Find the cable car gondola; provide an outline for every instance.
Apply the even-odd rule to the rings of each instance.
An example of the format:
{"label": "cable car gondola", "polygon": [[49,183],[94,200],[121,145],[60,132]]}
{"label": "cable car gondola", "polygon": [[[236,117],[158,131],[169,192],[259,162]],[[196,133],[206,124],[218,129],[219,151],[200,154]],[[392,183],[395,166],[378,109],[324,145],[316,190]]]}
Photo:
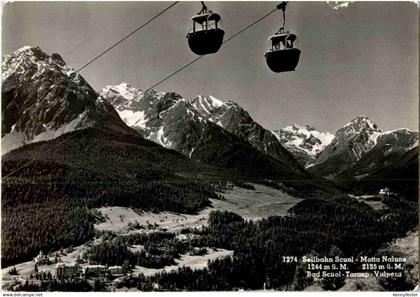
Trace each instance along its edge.
{"label": "cable car gondola", "polygon": [[209,10],[207,8],[203,1],[202,2],[203,8],[198,14],[192,17],[193,24],[193,28],[187,35],[188,43],[191,51],[198,55],[203,55],[215,53],[219,50],[223,42],[224,32],[221,26],[221,19],[220,15]]}
{"label": "cable car gondola", "polygon": [[278,73],[281,72],[294,71],[299,61],[301,51],[295,47],[295,41],[297,40],[297,36],[289,31],[285,31],[284,27],[285,23],[285,11],[287,2],[283,2],[276,7],[283,11],[283,26],[274,34],[269,37],[271,45],[269,49],[265,52],[265,56],[268,67],[274,72]]}

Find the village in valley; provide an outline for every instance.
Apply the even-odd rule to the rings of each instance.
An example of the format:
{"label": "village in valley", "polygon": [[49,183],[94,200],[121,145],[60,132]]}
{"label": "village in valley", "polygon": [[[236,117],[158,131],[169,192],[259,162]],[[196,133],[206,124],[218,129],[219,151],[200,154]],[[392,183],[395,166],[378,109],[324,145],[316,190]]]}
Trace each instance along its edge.
{"label": "village in valley", "polygon": [[29,284],[39,284],[43,281],[53,280],[54,279],[60,281],[71,279],[75,279],[90,278],[93,284],[96,278],[102,281],[125,276],[129,271],[128,266],[109,266],[94,264],[89,264],[89,262],[82,258],[83,253],[93,242],[74,248],[72,246],[53,253],[44,254],[42,251],[31,261],[17,265],[18,269],[14,266],[8,270],[9,277],[3,277],[3,285],[8,284],[12,286],[20,285],[23,282]]}
{"label": "village in valley", "polygon": [[[181,267],[189,267],[193,269],[202,269],[207,267],[208,261],[222,258],[233,255],[233,251],[224,249],[190,247],[187,252],[183,254],[171,264],[158,268],[137,265],[133,266],[125,262],[121,265],[103,265],[89,259],[89,251],[95,246],[105,243],[110,237],[121,238],[135,234],[171,233],[176,235],[176,241],[187,242],[196,235],[189,232],[207,225],[210,212],[214,210],[235,210],[247,219],[259,219],[276,214],[286,214],[288,209],[302,200],[281,191],[261,185],[253,185],[253,189],[232,186],[222,194],[224,199],[211,199],[212,206],[204,209],[195,214],[178,214],[170,212],[161,212],[157,213],[140,211],[125,207],[103,207],[96,210],[98,222],[94,225],[97,235],[94,239],[84,244],[77,246],[64,247],[57,251],[49,252],[39,251],[38,255],[31,261],[24,262],[2,270],[2,288],[9,290],[14,290],[23,286],[39,285],[43,282],[65,282],[77,280],[86,280],[95,290],[104,288],[108,291],[123,291],[128,290],[123,284],[131,277],[140,275],[151,276],[164,271],[175,271]],[[132,244],[127,247],[131,252],[136,253],[144,251],[144,245]],[[163,253],[168,252],[167,247],[161,246],[157,248]],[[280,195],[284,198],[280,204],[277,198]],[[144,257],[149,257],[146,251]]]}
{"label": "village in valley", "polygon": [[[2,289],[13,290],[25,287],[40,286],[44,283],[56,282],[60,283],[86,281],[94,290],[117,291],[127,291],[131,289],[124,286],[127,281],[142,274],[147,277],[163,272],[175,271],[182,267],[188,267],[192,269],[202,269],[208,266],[208,260],[212,261],[233,255],[233,251],[220,248],[202,248],[190,246],[185,254],[179,255],[173,264],[158,268],[133,265],[126,261],[121,265],[103,265],[91,260],[90,250],[94,247],[105,243],[110,240],[116,240],[138,234],[150,235],[167,233],[176,235],[175,239],[188,244],[196,235],[193,230],[199,230],[208,224],[209,215],[212,210],[229,210],[236,207],[245,218],[255,220],[268,216],[277,211],[285,215],[290,207],[301,200],[291,197],[279,207],[272,199],[281,192],[261,185],[253,185],[257,190],[234,187],[222,194],[225,199],[217,200],[212,199],[213,206],[205,209],[196,214],[179,214],[167,212],[154,213],[137,211],[130,208],[120,207],[105,207],[97,209],[98,221],[94,226],[98,236],[86,243],[75,247],[71,246],[52,252],[45,253],[41,250],[33,260],[25,262],[3,269]],[[363,201],[372,207],[379,209],[383,207],[381,199],[392,194],[388,188],[384,188],[376,195],[353,196],[358,200]],[[132,253],[145,251],[145,245],[132,244],[127,246]],[[163,254],[171,252],[170,246],[163,245],[156,248]],[[250,191],[255,193],[254,199],[249,199]],[[159,290],[159,285],[155,282],[152,289]],[[146,251],[145,257],[155,257]],[[286,201],[289,195],[282,193]]]}
{"label": "village in valley", "polygon": [[[226,200],[212,200],[213,206],[202,210],[196,214],[179,214],[168,212],[155,213],[151,212],[144,212],[124,207],[105,207],[97,209],[98,222],[94,225],[97,235],[93,240],[78,246],[63,247],[56,251],[48,252],[41,251],[33,260],[21,263],[14,266],[2,269],[2,288],[8,290],[15,290],[25,287],[39,286],[43,283],[53,282],[64,283],[79,281],[86,281],[95,290],[118,291],[126,291],[130,289],[123,286],[127,280],[140,274],[151,276],[164,271],[175,271],[181,267],[189,267],[193,269],[202,269],[206,267],[209,260],[219,259],[233,255],[233,251],[220,248],[207,248],[189,247],[187,252],[181,255],[172,263],[159,268],[136,265],[129,265],[128,260],[121,265],[102,265],[90,259],[89,251],[94,247],[105,243],[114,238],[123,238],[135,234],[143,234],[148,235],[168,233],[176,235],[175,240],[186,243],[195,236],[189,230],[200,229],[208,224],[209,213],[213,210],[231,209],[239,206],[243,215],[251,219],[258,219],[274,213],[276,210],[286,214],[288,208],[301,200],[291,197],[289,202],[276,207],[273,200],[273,194],[279,194],[278,191],[261,185],[255,185],[261,192],[256,195],[257,199],[249,199],[249,192],[254,190],[235,187],[223,194]],[[138,253],[146,250],[143,245],[133,244],[127,246],[131,252]],[[159,253],[171,252],[164,245],[157,247]],[[155,256],[145,252],[145,258]],[[272,207],[267,210],[268,204]]]}

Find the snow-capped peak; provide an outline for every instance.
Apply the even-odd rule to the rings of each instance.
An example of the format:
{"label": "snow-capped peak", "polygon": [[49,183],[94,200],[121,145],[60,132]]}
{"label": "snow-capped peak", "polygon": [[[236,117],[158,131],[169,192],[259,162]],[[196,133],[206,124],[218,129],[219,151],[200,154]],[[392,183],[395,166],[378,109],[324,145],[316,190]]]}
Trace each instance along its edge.
{"label": "snow-capped peak", "polygon": [[173,138],[174,129],[171,125],[176,125],[176,122],[184,118],[192,118],[195,114],[190,105],[183,97],[174,92],[160,92],[153,90],[145,92],[130,85],[129,83],[124,82],[117,85],[107,86],[101,91],[101,96],[105,98],[114,106],[122,120],[129,126],[137,130],[147,139],[155,142],[167,148],[173,148],[177,146],[177,140]]}
{"label": "snow-capped peak", "polygon": [[47,71],[59,71],[76,81],[80,81],[80,75],[76,74],[74,69],[66,65],[66,64],[60,55],[55,53],[48,55],[42,51],[39,47],[32,47],[27,45],[8,55],[3,56],[2,61],[2,83],[13,74],[17,75],[20,77],[24,76],[26,72],[31,72],[31,78],[34,79],[45,74]]}
{"label": "snow-capped peak", "polygon": [[400,128],[381,133],[379,137],[378,136],[378,141],[384,142],[388,145],[392,143],[394,144],[392,148],[391,146],[388,151],[393,150],[401,149],[405,151],[408,151],[418,146],[418,139],[419,133],[416,131],[412,131],[406,128]]}
{"label": "snow-capped peak", "polygon": [[208,96],[197,95],[196,97],[191,100],[191,105],[197,110],[204,115],[209,115],[213,113],[216,110],[220,108],[225,105],[222,101],[210,95]]}
{"label": "snow-capped peak", "polygon": [[395,133],[408,134],[412,133],[413,131],[409,130],[411,129],[405,128],[397,128],[399,129],[389,130],[391,131],[386,131],[380,134],[382,134],[383,135]]}
{"label": "snow-capped peak", "polygon": [[32,50],[33,47],[28,45],[26,45],[22,47],[17,50],[17,52],[27,51],[28,50]]}
{"label": "snow-capped peak", "polygon": [[331,143],[334,138],[334,135],[328,132],[324,132],[320,131],[315,128],[308,125],[304,126],[297,124],[293,124],[292,126],[288,126],[282,129],[272,131],[279,141],[284,146],[296,157],[306,165],[315,160],[318,155],[323,151],[325,147]]}
{"label": "snow-capped peak", "polygon": [[355,153],[357,155],[357,159],[361,157],[362,154],[370,150],[377,142],[378,137],[380,136],[382,132],[374,122],[364,115],[360,115],[348,123],[342,128],[337,131],[336,137],[346,139],[351,142],[355,140],[358,147],[362,148],[360,151]]}
{"label": "snow-capped peak", "polygon": [[143,92],[133,87],[128,83],[124,82],[121,83],[117,85],[108,85],[104,88],[102,89],[101,94],[109,92],[115,93],[117,95],[121,98],[125,99],[126,101],[130,101],[140,97],[143,95]]}
{"label": "snow-capped peak", "polygon": [[221,107],[224,103],[220,100],[210,95],[209,94],[208,98],[211,99],[213,106],[217,107]]}
{"label": "snow-capped peak", "polygon": [[359,115],[351,121],[347,123],[344,127],[354,126],[358,126],[362,128],[367,128],[372,130],[379,131],[379,130],[376,124],[366,116],[364,115]]}
{"label": "snow-capped peak", "polygon": [[48,55],[38,47],[25,46],[2,58],[2,102],[3,106],[2,115],[2,154],[30,142],[53,139],[62,134],[77,130],[101,125],[106,122],[109,128],[130,133],[134,133],[119,118],[110,104],[103,101],[84,79],[65,63],[61,56],[55,53]]}

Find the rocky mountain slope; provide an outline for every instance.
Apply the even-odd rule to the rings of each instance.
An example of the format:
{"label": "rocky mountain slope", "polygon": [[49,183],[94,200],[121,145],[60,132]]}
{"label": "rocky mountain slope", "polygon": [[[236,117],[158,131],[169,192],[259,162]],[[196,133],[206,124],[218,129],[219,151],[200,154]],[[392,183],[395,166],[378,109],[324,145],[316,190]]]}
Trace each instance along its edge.
{"label": "rocky mountain slope", "polygon": [[328,132],[323,132],[307,125],[305,126],[295,124],[282,129],[272,131],[279,141],[299,162],[303,166],[307,166],[313,163],[326,147],[334,139],[334,135]]}
{"label": "rocky mountain slope", "polygon": [[83,128],[105,126],[109,129],[123,133],[133,134],[132,130],[123,123],[111,105],[100,97],[79,74],[75,73],[73,69],[65,64],[59,54],[46,55],[40,48],[26,46],[2,58],[2,153],[6,153],[11,150],[28,143],[56,138],[62,134]]}
{"label": "rocky mountain slope", "polygon": [[418,192],[418,155],[419,133],[411,131],[407,129],[398,129],[380,134],[377,139],[377,144],[358,161],[348,169],[342,172],[336,176],[337,180],[343,185],[359,193],[364,193],[377,194],[381,188],[388,188],[393,192],[402,193],[415,200]]}
{"label": "rocky mountain slope", "polygon": [[418,147],[419,139],[418,141],[419,134],[418,132],[414,132],[407,129],[399,129],[382,133],[378,136],[376,145],[359,159],[354,165],[340,175],[351,175],[358,179],[360,179],[368,175],[373,171],[392,166],[395,162],[395,160],[400,158],[410,151]]}
{"label": "rocky mountain slope", "polygon": [[[108,86],[102,90],[101,95],[113,104],[125,123],[138,130],[144,137],[165,147],[173,149],[193,159],[215,166],[237,169],[241,172],[247,172],[256,177],[263,172],[267,176],[274,176],[282,178],[294,176],[300,180],[305,174],[293,159],[292,155],[314,175],[305,175],[307,179],[313,179],[315,175],[333,177],[345,176],[346,181],[369,175],[363,171],[379,171],[396,165],[391,161],[402,157],[414,144],[418,136],[407,130],[405,136],[398,132],[382,132],[375,123],[365,116],[359,116],[337,131],[335,135],[327,132],[322,132],[312,127],[295,125],[271,132],[265,129],[253,120],[249,113],[232,101],[224,102],[211,96],[197,96],[189,102],[176,93],[164,93],[151,90],[146,93],[125,83],[115,86]],[[374,155],[385,146],[388,152],[380,154],[384,156],[393,151],[392,158],[386,162],[383,158],[368,157],[377,161],[363,161],[365,156]],[[279,162],[274,163],[268,156]]]}
{"label": "rocky mountain slope", "polygon": [[263,128],[263,127],[253,120],[249,113],[232,100],[225,103],[211,96],[197,96],[192,99],[191,103],[203,118],[217,125],[248,142],[260,151],[276,159],[289,163],[294,162],[294,158],[290,154],[280,143],[274,135],[270,131]]}
{"label": "rocky mountain slope", "polygon": [[[233,102],[224,103],[213,97],[205,97],[199,96],[189,102],[176,93],[159,93],[152,90],[145,93],[132,87],[126,83],[115,86],[108,86],[101,91],[101,95],[114,105],[121,117],[127,124],[136,129],[146,138],[164,146],[178,151],[191,158],[217,165],[225,164],[239,166],[243,169],[263,173],[264,169],[259,164],[266,164],[275,162],[277,166],[283,167],[283,172],[299,174],[305,173],[288,151],[284,149],[275,137],[269,132],[253,121],[247,112]],[[247,166],[242,166],[244,162],[248,162]],[[241,161],[239,156],[243,156]],[[265,170],[270,170],[268,166]]]}
{"label": "rocky mountain slope", "polygon": [[418,146],[418,132],[411,131],[407,129],[399,129],[391,131],[382,132],[374,122],[365,116],[358,116],[336,132],[335,137],[308,169],[312,173],[323,176],[361,179],[373,172],[382,170],[386,168],[393,168],[395,160],[400,158],[404,158],[407,153]]}
{"label": "rocky mountain slope", "polygon": [[[337,185],[346,191],[361,195],[368,193],[377,194],[381,188],[389,188],[393,191],[404,194],[414,200],[417,194],[418,172],[418,151],[419,133],[405,128],[382,132],[374,122],[365,116],[358,116],[336,132],[330,144],[325,147],[314,161],[307,166],[307,170],[316,175],[334,179]],[[292,138],[296,132],[303,129],[296,128],[286,129],[279,137],[285,141],[285,147],[289,148],[295,155],[300,156],[294,151],[297,151],[296,144],[306,144],[304,139],[297,137]],[[287,146],[287,135],[290,140]],[[287,130],[292,130],[288,134]]]}
{"label": "rocky mountain slope", "polygon": [[378,137],[382,132],[375,123],[365,116],[358,116],[336,132],[333,140],[323,151],[309,169],[312,172],[322,176],[334,176],[347,169],[350,167],[376,145]]}

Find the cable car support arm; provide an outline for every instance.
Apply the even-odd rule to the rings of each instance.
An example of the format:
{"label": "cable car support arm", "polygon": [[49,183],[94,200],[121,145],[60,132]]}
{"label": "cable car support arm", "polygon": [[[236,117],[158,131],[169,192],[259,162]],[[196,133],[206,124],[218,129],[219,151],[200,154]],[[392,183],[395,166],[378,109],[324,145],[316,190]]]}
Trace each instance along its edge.
{"label": "cable car support arm", "polygon": [[204,2],[205,1],[201,1],[202,7],[201,11],[197,14],[203,14],[209,12],[207,7]]}
{"label": "cable car support arm", "polygon": [[288,2],[286,1],[285,1],[281,2],[281,3],[277,5],[277,9],[282,10],[283,16],[283,22],[282,26],[279,30],[279,32],[283,31],[285,26],[286,18],[285,14],[286,8]]}

